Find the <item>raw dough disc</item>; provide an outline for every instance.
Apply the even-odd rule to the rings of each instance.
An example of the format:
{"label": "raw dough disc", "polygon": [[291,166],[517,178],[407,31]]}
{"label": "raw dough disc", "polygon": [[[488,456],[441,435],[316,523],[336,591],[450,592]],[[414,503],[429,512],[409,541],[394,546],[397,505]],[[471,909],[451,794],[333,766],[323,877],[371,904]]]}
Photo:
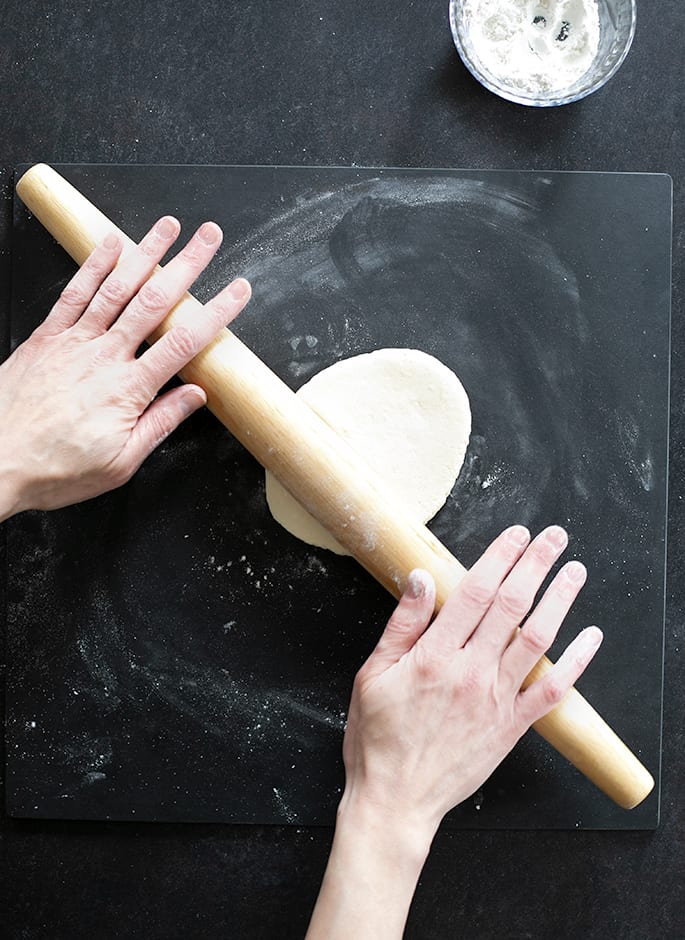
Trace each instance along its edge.
{"label": "raw dough disc", "polygon": [[[340,361],[316,375],[296,392],[365,459],[378,479],[382,480],[388,497],[402,505],[415,522],[426,523],[446,501],[463,463],[471,429],[471,415],[468,397],[458,377],[437,359],[421,351],[410,349],[383,349]],[[309,544],[326,548],[340,554],[349,554],[290,494],[270,472],[266,470],[266,497],[271,514],[288,531]]]}

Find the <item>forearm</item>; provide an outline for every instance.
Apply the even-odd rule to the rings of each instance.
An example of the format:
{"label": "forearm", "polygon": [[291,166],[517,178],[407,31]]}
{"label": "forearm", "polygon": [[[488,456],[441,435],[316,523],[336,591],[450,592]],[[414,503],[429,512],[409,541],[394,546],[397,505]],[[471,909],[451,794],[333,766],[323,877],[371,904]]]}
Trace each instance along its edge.
{"label": "forearm", "polygon": [[416,884],[430,847],[433,833],[400,818],[392,818],[364,801],[345,795],[339,808],[333,847],[307,935],[307,940],[368,940],[401,938]]}

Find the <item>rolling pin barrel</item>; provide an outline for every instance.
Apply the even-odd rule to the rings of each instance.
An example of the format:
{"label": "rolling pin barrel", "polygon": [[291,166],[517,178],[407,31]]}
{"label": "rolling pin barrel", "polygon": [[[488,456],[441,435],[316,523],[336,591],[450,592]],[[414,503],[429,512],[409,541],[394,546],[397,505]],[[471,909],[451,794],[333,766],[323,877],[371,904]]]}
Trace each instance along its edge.
{"label": "rolling pin barrel", "polygon": [[[359,457],[251,351],[232,332],[225,330],[181,372],[181,377],[206,389],[209,408],[263,466],[271,470],[295,498],[345,546],[363,567],[396,597],[402,593],[407,574],[416,566],[431,571],[437,586],[437,607],[441,606],[466,571],[426,527],[411,522],[402,508],[390,503]],[[533,727],[614,801],[628,810],[638,804],[650,793],[655,783],[647,770],[583,697],[573,688],[560,704]],[[17,183],[17,192],[29,209],[79,265],[109,232],[118,231],[115,225],[51,167],[40,164],[31,168]],[[195,314],[202,305],[187,293],[149,340],[153,342],[177,322]],[[544,656],[523,684],[529,684],[552,667]],[[134,243],[121,231],[127,252]]]}

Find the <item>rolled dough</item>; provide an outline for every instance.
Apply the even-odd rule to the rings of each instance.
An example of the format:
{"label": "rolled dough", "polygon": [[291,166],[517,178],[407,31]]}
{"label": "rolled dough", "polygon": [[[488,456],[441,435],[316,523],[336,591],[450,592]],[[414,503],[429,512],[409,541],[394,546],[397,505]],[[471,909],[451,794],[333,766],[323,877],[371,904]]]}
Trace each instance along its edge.
{"label": "rolled dough", "polygon": [[[446,501],[463,463],[471,429],[471,415],[468,397],[458,377],[437,359],[421,351],[410,349],[383,349],[343,360],[317,374],[296,393],[363,457],[376,477],[383,481],[388,496],[399,503],[416,522],[424,523],[431,519]],[[349,554],[317,520],[307,513],[270,472],[266,471],[266,499],[273,517],[288,531],[305,542],[344,555]]]}

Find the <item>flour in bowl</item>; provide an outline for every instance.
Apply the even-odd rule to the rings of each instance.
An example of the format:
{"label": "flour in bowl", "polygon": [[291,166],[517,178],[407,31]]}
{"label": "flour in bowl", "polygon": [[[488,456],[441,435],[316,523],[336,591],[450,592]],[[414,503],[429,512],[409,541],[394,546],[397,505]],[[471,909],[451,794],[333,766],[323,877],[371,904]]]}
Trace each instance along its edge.
{"label": "flour in bowl", "polygon": [[586,73],[594,61],[598,49],[600,32],[597,0],[464,0],[464,13],[473,52],[481,67],[494,81],[527,94],[564,92]]}

